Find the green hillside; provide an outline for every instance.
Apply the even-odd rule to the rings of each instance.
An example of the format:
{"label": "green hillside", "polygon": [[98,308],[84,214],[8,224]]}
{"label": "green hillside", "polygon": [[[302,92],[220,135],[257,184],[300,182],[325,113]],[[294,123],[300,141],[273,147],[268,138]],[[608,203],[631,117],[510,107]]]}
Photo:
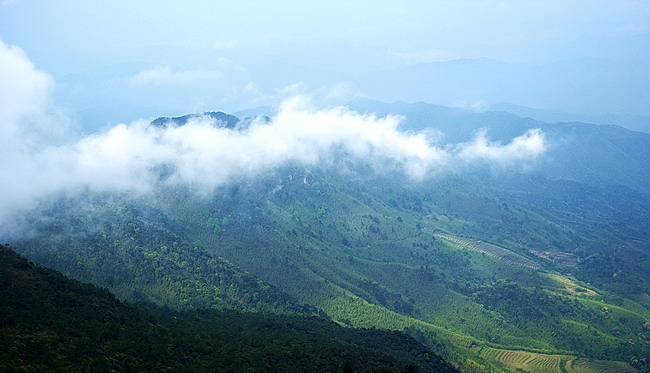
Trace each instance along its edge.
{"label": "green hillside", "polygon": [[[308,167],[289,164],[261,177],[233,181],[208,195],[192,193],[192,186],[160,186],[152,196],[90,195],[77,199],[54,199],[30,215],[31,236],[11,243],[30,260],[52,267],[72,277],[111,289],[121,300],[150,303],[181,310],[231,309],[289,314],[321,315],[342,325],[405,331],[467,372],[510,371],[648,371],[650,354],[650,225],[650,197],[643,191],[620,185],[589,184],[508,170],[461,170],[414,182],[389,164],[379,169],[339,154],[331,164]],[[528,126],[513,119],[512,126]]]}
{"label": "green hillside", "polygon": [[340,372],[347,366],[356,372],[394,371],[453,372],[453,368],[419,343],[402,333],[344,328],[319,318],[279,316],[235,312],[197,311],[180,313],[156,308],[144,309],[121,303],[105,290],[69,279],[54,271],[37,266],[20,257],[5,246],[0,247],[0,371],[199,371],[260,372],[270,371],[299,372],[313,371]]}
{"label": "green hillside", "polygon": [[[209,201],[180,190],[168,191],[155,200],[94,200],[94,210],[111,212],[110,218],[99,218],[105,225],[97,225],[97,214],[73,213],[60,204],[48,211],[60,227],[74,227],[76,235],[56,231],[50,220],[34,224],[42,231],[60,234],[59,244],[47,248],[53,236],[41,234],[29,241],[15,243],[29,258],[61,270],[70,275],[108,287],[123,299],[150,302],[179,309],[226,308],[326,315],[341,324],[358,327],[376,327],[406,331],[468,371],[503,369],[505,362],[480,351],[479,346],[598,360],[630,362],[648,354],[648,329],[643,327],[650,314],[645,305],[565,275],[569,270],[578,273],[579,267],[563,267],[528,250],[526,244],[536,242],[535,252],[557,250],[557,242],[572,239],[572,231],[548,219],[523,204],[510,203],[507,209],[492,209],[503,204],[498,196],[457,176],[439,181],[433,193],[420,187],[402,186],[390,176],[375,188],[360,176],[357,181],[323,171],[288,168],[274,177],[221,190]],[[545,231],[555,239],[531,240]],[[468,204],[478,212],[465,210]],[[466,192],[466,201],[457,197]],[[149,245],[147,239],[160,240]]]}
{"label": "green hillside", "polygon": [[57,269],[76,279],[108,288],[123,300],[136,303],[148,303],[181,310],[210,308],[279,313],[315,313],[315,308],[296,303],[295,299],[276,287],[262,281],[212,252],[200,249],[183,237],[183,227],[172,224],[166,216],[154,209],[141,204],[136,206],[132,203],[119,203],[111,196],[92,196],[82,203],[70,199],[60,200],[44,212],[52,222],[43,225],[35,224],[37,243],[23,247],[23,253],[43,265]]}

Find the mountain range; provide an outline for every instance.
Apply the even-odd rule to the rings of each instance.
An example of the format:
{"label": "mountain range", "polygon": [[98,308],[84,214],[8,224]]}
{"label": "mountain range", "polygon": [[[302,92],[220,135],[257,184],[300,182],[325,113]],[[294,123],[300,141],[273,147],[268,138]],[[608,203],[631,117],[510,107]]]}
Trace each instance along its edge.
{"label": "mountain range", "polygon": [[[370,115],[400,115],[404,132],[430,132],[441,149],[482,136],[490,143],[507,143],[528,130],[540,130],[548,147],[541,158],[522,164],[475,164],[459,166],[416,181],[393,169],[377,170],[362,159],[348,157],[343,149],[331,161],[312,165],[289,162],[263,174],[219,186],[209,195],[195,193],[190,185],[162,185],[149,195],[104,192],[52,197],[27,215],[28,233],[9,242],[16,251],[35,263],[61,271],[66,276],[106,288],[122,301],[199,314],[204,310],[229,310],[324,319],[353,328],[375,328],[402,331],[465,372],[625,372],[650,370],[650,337],[650,135],[616,126],[569,122],[548,123],[505,112],[476,112],[427,104],[385,103],[360,98],[350,103],[350,109]],[[212,111],[202,115],[226,131],[245,131],[251,121]],[[153,126],[183,126],[191,116],[155,119]],[[409,365],[404,359],[389,367]]]}

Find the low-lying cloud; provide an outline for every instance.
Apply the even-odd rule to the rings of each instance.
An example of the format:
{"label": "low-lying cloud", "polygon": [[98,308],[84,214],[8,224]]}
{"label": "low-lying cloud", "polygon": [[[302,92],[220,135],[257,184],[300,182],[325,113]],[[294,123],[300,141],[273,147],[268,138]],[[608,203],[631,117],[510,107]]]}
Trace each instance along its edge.
{"label": "low-lying cloud", "polygon": [[[421,179],[458,165],[478,161],[507,165],[537,157],[546,150],[543,133],[534,129],[504,145],[489,142],[483,133],[472,142],[442,147],[434,145],[426,133],[412,133],[399,130],[400,118],[395,116],[380,117],[360,114],[343,107],[316,109],[305,96],[292,97],[281,104],[276,115],[268,121],[254,121],[244,128],[234,129],[219,126],[209,118],[198,117],[181,126],[153,126],[147,121],[120,124],[106,131],[62,144],[50,145],[26,140],[33,127],[44,122],[37,119],[48,111],[49,94],[53,81],[48,75],[37,70],[20,49],[0,43],[0,114],[2,143],[0,167],[3,177],[0,181],[0,224],[16,212],[27,210],[42,199],[59,192],[73,194],[81,191],[150,193],[159,185],[189,184],[206,193],[226,183],[256,176],[290,163],[314,165],[332,162],[335,154],[364,160],[377,167],[397,167],[414,179]],[[166,177],[161,179],[161,167],[168,171]]]}
{"label": "low-lying cloud", "polygon": [[38,117],[42,117],[44,109],[48,106],[53,83],[53,79],[45,73],[35,70],[34,66],[21,49],[14,46],[9,46],[0,41],[0,115],[2,135],[0,139],[0,144],[3,148],[16,145],[13,140],[20,134],[24,135],[25,130],[18,127],[32,121],[31,126],[35,125]]}
{"label": "low-lying cloud", "polygon": [[481,131],[471,143],[459,144],[457,157],[465,161],[470,162],[478,160],[483,160],[501,165],[510,165],[522,161],[535,158],[543,154],[546,150],[547,146],[541,129],[533,129],[528,131],[524,134],[513,139],[509,144],[505,145],[490,142],[487,137],[485,131]]}

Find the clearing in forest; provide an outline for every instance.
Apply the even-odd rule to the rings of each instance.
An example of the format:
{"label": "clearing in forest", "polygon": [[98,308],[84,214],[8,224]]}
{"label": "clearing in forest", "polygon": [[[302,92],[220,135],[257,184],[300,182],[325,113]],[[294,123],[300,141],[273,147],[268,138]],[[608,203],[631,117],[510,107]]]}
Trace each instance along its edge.
{"label": "clearing in forest", "polygon": [[537,263],[523,256],[503,247],[499,246],[479,240],[460,237],[447,234],[441,234],[439,233],[434,236],[440,238],[459,246],[467,248],[471,250],[480,252],[492,257],[505,261],[509,263],[534,269],[540,269],[540,265]]}
{"label": "clearing in forest", "polygon": [[479,347],[479,355],[485,358],[501,363],[510,368],[532,373],[560,373],[564,372],[571,373],[622,373],[636,372],[638,371],[627,363],[614,361],[597,361],[581,358],[569,355],[562,355],[546,354],[523,351],[519,351],[486,347]]}

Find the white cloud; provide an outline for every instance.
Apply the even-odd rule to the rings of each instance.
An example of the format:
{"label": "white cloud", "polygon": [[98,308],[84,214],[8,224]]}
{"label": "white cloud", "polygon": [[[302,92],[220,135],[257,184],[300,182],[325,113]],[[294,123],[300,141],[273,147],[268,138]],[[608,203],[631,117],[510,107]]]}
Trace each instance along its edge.
{"label": "white cloud", "polygon": [[151,85],[165,85],[186,84],[217,79],[221,77],[219,73],[215,71],[197,69],[197,70],[176,71],[166,66],[157,66],[152,69],[142,71],[131,77],[127,78],[127,81],[131,84],[140,86]]}
{"label": "white cloud", "polygon": [[41,127],[45,123],[49,123],[45,118],[50,102],[50,96],[54,81],[45,73],[38,71],[20,48],[13,46],[9,46],[0,41],[0,172],[3,176],[0,180],[0,210],[9,211],[31,201],[30,185],[36,176],[31,173],[33,161],[30,153],[37,142],[36,134],[44,132]]}
{"label": "white cloud", "polygon": [[[400,168],[413,179],[423,178],[455,165],[479,160],[500,164],[510,164],[541,155],[545,149],[543,134],[538,130],[530,131],[505,145],[491,143],[482,134],[473,142],[443,149],[433,145],[427,133],[407,133],[399,129],[400,118],[395,116],[380,117],[360,114],[343,107],[316,109],[307,97],[299,96],[285,100],[269,123],[254,123],[242,130],[221,128],[206,118],[197,118],[180,127],[154,127],[143,121],[117,125],[108,131],[65,143],[37,148],[26,143],[24,134],[40,124],[35,122],[34,115],[47,116],[48,99],[53,79],[35,69],[20,49],[0,44],[1,67],[0,72],[0,121],[4,143],[11,145],[0,148],[0,171],[4,176],[0,181],[0,226],[14,212],[28,209],[41,199],[60,192],[72,194],[86,190],[100,192],[108,191],[145,193],[153,191],[160,182],[157,169],[166,165],[173,174],[163,182],[172,185],[188,183],[206,192],[231,181],[255,176],[290,163],[313,165],[331,162],[334,154],[343,154],[352,159],[362,159],[379,168],[388,166]],[[43,120],[48,125],[57,124],[51,120]]]}
{"label": "white cloud", "polygon": [[412,177],[422,177],[428,172],[446,161],[447,153],[430,145],[427,138],[420,134],[406,134],[398,130],[399,118],[390,116],[383,118],[359,114],[340,107],[321,110],[313,109],[305,98],[300,96],[285,101],[270,123],[253,123],[247,130],[235,130],[216,127],[208,118],[197,118],[180,127],[161,128],[148,126],[145,122],[118,125],[105,133],[89,137],[67,147],[50,149],[48,159],[60,159],[68,175],[60,188],[88,187],[97,191],[127,190],[132,191],[151,190],[158,175],[151,171],[162,164],[170,166],[176,171],[168,183],[190,183],[207,191],[241,177],[250,177],[291,162],[312,165],[327,161],[334,151],[344,151],[353,157],[392,161],[402,165]]}
{"label": "white cloud", "polygon": [[54,83],[52,78],[45,73],[38,71],[20,48],[13,46],[9,46],[0,41],[0,120],[0,131],[1,137],[0,142],[1,146],[11,146],[17,136],[25,135],[26,128],[20,124],[29,121],[33,122],[42,115],[49,104],[50,95]]}
{"label": "white cloud", "polygon": [[509,144],[505,145],[488,141],[485,132],[480,132],[474,141],[470,143],[462,144],[458,145],[458,157],[466,162],[470,162],[478,160],[483,160],[502,165],[507,165],[524,160],[533,159],[543,154],[547,149],[544,135],[540,129],[533,129],[520,136],[513,139]]}

